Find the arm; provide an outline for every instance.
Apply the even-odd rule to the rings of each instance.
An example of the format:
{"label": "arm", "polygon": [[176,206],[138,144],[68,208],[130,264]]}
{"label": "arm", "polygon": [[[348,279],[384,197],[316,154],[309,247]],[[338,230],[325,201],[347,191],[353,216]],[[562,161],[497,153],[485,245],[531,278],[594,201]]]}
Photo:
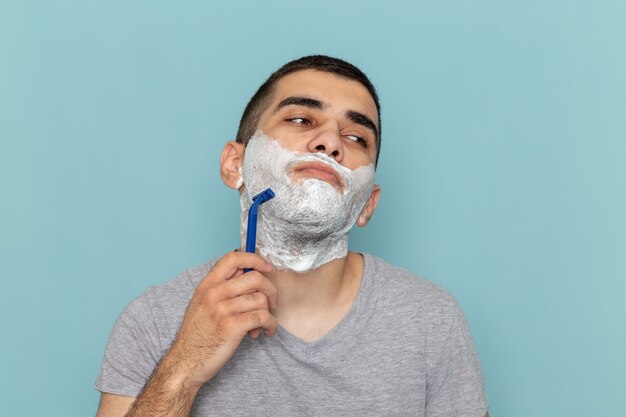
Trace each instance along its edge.
{"label": "arm", "polygon": [[[269,309],[277,307],[277,296],[275,287],[261,272],[270,272],[271,268],[259,255],[246,253],[232,252],[221,258],[198,286],[188,306],[177,336],[168,352],[162,359],[137,398],[127,397],[103,393],[97,417],[137,417],[141,416],[162,417],[187,417],[200,387],[218,373],[232,356],[246,333],[256,338],[262,328],[269,337],[275,334],[278,324],[275,318],[269,313]],[[251,272],[244,274],[243,268],[253,268]]]}
{"label": "arm", "polygon": [[118,417],[126,415],[135,399],[134,397],[129,397],[106,393],[101,393],[100,401],[96,417]]}

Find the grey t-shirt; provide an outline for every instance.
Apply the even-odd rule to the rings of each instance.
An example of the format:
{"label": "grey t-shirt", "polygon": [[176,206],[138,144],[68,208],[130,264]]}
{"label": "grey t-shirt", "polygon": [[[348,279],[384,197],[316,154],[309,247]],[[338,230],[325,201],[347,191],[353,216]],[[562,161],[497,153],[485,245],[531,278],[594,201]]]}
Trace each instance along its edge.
{"label": "grey t-shirt", "polygon": [[[479,362],[468,328],[458,304],[449,293],[427,281],[370,255],[365,255],[364,275],[358,295],[350,311],[335,328],[315,342],[305,343],[281,327],[275,337],[245,338],[232,358],[220,372],[199,390],[190,416],[407,416],[450,417],[454,416],[483,417],[488,411]],[[159,360],[165,353],[175,337],[194,289],[214,265],[213,261],[185,271],[176,278],[162,285],[150,288],[128,306],[118,319],[110,336],[95,388],[100,391],[127,396],[137,396]]]}

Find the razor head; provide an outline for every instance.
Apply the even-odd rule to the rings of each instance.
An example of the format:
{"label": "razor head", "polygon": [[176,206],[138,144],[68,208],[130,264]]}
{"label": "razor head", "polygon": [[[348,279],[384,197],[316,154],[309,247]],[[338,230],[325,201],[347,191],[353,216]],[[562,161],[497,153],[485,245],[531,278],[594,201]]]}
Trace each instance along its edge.
{"label": "razor head", "polygon": [[270,189],[272,188],[267,188],[267,189],[256,195],[252,198],[253,202],[257,202],[257,200],[259,200],[259,204],[263,203],[275,197],[275,193]]}

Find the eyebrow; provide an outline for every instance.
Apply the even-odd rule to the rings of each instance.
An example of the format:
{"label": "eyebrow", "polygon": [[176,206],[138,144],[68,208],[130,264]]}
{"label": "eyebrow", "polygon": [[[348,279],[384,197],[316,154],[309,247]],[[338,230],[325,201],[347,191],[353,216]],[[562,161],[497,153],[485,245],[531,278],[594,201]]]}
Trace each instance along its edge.
{"label": "eyebrow", "polygon": [[373,132],[376,139],[378,139],[378,130],[374,122],[367,116],[359,112],[351,110],[346,111],[346,116],[353,122],[363,126],[369,129]]}
{"label": "eyebrow", "polygon": [[314,109],[323,110],[326,108],[326,104],[319,100],[308,97],[296,96],[291,96],[281,101],[276,107],[273,112],[274,114],[283,108],[287,106],[293,105],[302,106]]}
{"label": "eyebrow", "polygon": [[[320,110],[324,110],[327,106],[324,102],[313,98],[301,96],[290,96],[280,102],[276,107],[273,112],[274,115],[283,108],[291,105],[302,106],[309,108]],[[376,139],[378,139],[378,130],[371,118],[360,112],[352,110],[348,110],[346,113],[346,117],[353,122],[365,127],[372,131]]]}

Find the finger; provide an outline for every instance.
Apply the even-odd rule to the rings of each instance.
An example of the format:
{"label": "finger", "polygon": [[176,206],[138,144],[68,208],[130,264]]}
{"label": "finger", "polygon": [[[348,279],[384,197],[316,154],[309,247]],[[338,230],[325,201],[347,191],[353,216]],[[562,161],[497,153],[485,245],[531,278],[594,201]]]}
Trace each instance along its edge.
{"label": "finger", "polygon": [[257,254],[242,252],[230,252],[221,258],[220,258],[199,284],[196,291],[200,293],[211,287],[223,282],[243,273],[243,269],[247,268],[251,268],[258,271],[266,273],[271,271],[272,267]]}
{"label": "finger", "polygon": [[256,312],[247,313],[245,314],[253,316],[249,316],[250,321],[255,322],[258,320],[258,322],[266,335],[269,336],[274,336],[278,329],[278,322],[276,318],[266,310],[260,310]]}
{"label": "finger", "polygon": [[262,329],[261,328],[258,328],[248,331],[248,334],[251,338],[256,339],[260,334]]}
{"label": "finger", "polygon": [[223,286],[223,291],[222,295],[226,298],[233,298],[240,295],[258,291],[264,294],[267,298],[269,307],[276,310],[278,301],[277,298],[277,290],[273,283],[268,278],[256,271],[252,271],[238,276],[226,282]]}
{"label": "finger", "polygon": [[231,279],[240,275],[246,273],[245,270],[237,270],[233,276],[232,275]]}
{"label": "finger", "polygon": [[257,291],[251,293],[243,294],[239,296],[222,301],[220,304],[216,306],[216,313],[222,317],[223,317],[245,313],[257,310],[268,310],[268,298],[262,293]]}
{"label": "finger", "polygon": [[278,323],[275,317],[266,310],[256,310],[250,312],[231,317],[233,317],[233,328],[237,328],[244,334],[258,328],[262,328],[267,336],[273,336],[277,333]]}
{"label": "finger", "polygon": [[242,270],[248,268],[267,273],[272,270],[272,266],[268,263],[256,253],[238,252],[230,252],[219,260],[213,269],[215,270],[217,274],[224,276],[232,277],[238,270]]}
{"label": "finger", "polygon": [[[229,300],[237,300],[240,296],[250,294],[256,294],[255,297],[260,297],[264,303],[263,308],[277,309],[277,291],[275,286],[269,279],[258,272],[254,271],[249,273],[244,274],[218,285],[208,288],[200,295],[197,291],[192,300],[193,305],[204,309],[208,309],[207,312],[213,310],[213,315],[224,317],[230,314],[236,314],[241,312],[250,311],[250,308],[243,309],[243,306],[235,307],[228,306],[237,305],[237,301],[228,303]],[[242,299],[252,301],[251,297]],[[261,306],[255,305],[255,309]]]}

